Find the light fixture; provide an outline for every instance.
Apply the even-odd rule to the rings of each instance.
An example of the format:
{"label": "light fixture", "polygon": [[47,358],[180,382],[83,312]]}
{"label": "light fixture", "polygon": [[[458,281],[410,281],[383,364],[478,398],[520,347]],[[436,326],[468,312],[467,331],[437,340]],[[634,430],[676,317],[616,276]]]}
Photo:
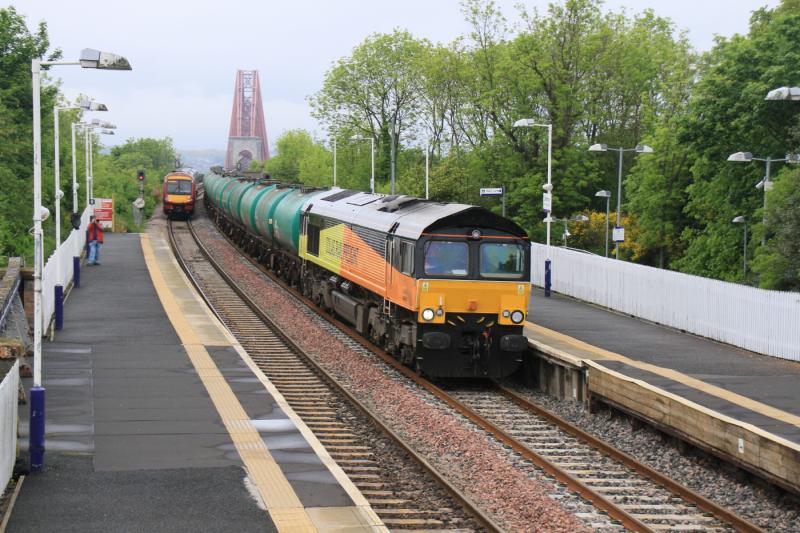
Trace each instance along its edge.
{"label": "light fixture", "polygon": [[608,148],[607,144],[603,143],[596,143],[598,144],[594,144],[589,147],[588,151],[603,152],[607,151],[609,149]]}
{"label": "light fixture", "polygon": [[514,324],[518,324],[522,322],[524,318],[524,314],[521,310],[516,310],[511,313],[511,320]]}
{"label": "light fixture", "polygon": [[744,216],[739,215],[732,219],[732,222],[735,223],[744,223],[746,220]]}
{"label": "light fixture", "polygon": [[427,321],[430,321],[434,319],[435,314],[434,310],[430,308],[427,308],[423,310],[422,314],[422,318]]}
{"label": "light fixture", "polygon": [[753,154],[750,152],[737,152],[730,155],[727,159],[728,161],[739,162],[749,162],[753,160]]}
{"label": "light fixture", "polygon": [[105,70],[131,70],[131,65],[125,57],[115,54],[87,48],[82,50],[79,62],[81,67]]}
{"label": "light fixture", "polygon": [[597,192],[596,192],[595,196],[598,197],[606,198],[610,198],[611,196],[611,192],[607,190],[602,190]]}
{"label": "light fixture", "polygon": [[776,89],[775,89],[768,92],[764,100],[800,100],[800,87],[781,87]]}

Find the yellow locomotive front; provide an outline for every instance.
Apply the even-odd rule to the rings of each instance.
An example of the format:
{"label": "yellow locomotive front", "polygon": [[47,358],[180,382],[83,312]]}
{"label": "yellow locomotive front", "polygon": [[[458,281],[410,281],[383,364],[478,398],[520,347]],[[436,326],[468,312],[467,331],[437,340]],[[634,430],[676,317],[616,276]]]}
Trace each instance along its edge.
{"label": "yellow locomotive front", "polygon": [[527,341],[522,332],[530,293],[530,244],[527,239],[492,229],[477,229],[461,228],[427,234],[417,243],[422,257],[417,281],[417,329],[416,366],[426,373],[442,377],[502,377],[513,373],[520,365]]}

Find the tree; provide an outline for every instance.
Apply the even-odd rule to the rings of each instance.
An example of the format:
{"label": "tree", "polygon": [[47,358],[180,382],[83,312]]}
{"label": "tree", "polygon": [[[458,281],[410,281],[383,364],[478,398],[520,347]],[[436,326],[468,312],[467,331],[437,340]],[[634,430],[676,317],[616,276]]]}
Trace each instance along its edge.
{"label": "tree", "polygon": [[[28,232],[32,217],[32,163],[33,159],[31,62],[34,57],[55,60],[60,57],[60,51],[56,49],[48,54],[50,47],[46,24],[41,21],[33,33],[28,30],[24,17],[12,7],[0,8],[0,142],[3,148],[0,152],[0,210],[3,214],[3,221],[0,225],[0,249],[4,255],[32,255],[32,240]],[[52,113],[46,113],[56,102],[57,86],[48,83],[45,76],[41,94],[43,143],[42,151],[52,153]],[[43,195],[45,206],[53,196],[46,188]],[[44,161],[43,176],[50,172],[49,161]]]}
{"label": "tree", "polygon": [[[314,116],[326,124],[331,132],[363,135],[374,138],[379,156],[376,172],[381,180],[386,181],[389,176],[389,155],[392,142],[396,150],[399,144],[399,139],[413,123],[418,110],[419,76],[416,69],[418,56],[422,53],[424,43],[416,39],[406,31],[396,30],[390,34],[373,34],[354,49],[350,57],[340,59],[326,75],[321,90],[309,99]],[[393,125],[398,135],[389,134]]]}
{"label": "tree", "polygon": [[797,123],[800,110],[797,106],[789,108],[764,100],[767,91],[775,87],[799,82],[797,67],[800,62],[800,50],[797,46],[800,30],[800,1],[787,0],[774,10],[762,9],[755,11],[751,18],[749,35],[719,41],[712,51],[705,57],[700,69],[700,80],[694,89],[688,115],[680,131],[679,141],[689,148],[693,181],[687,188],[688,202],[685,212],[690,218],[682,236],[686,250],[685,255],[672,264],[681,270],[700,275],[732,280],[742,279],[739,265],[741,232],[730,223],[734,216],[743,215],[754,222],[754,248],[764,232],[769,236],[774,228],[761,226],[763,194],[752,186],[763,177],[764,165],[726,162],[729,153],[747,150],[759,156],[779,156],[787,152],[790,128]]}
{"label": "tree", "polygon": [[768,192],[767,224],[771,229],[772,235],[764,249],[759,252],[752,264],[752,268],[759,276],[760,286],[769,289],[800,291],[800,171],[794,170],[781,174],[775,182],[774,188]]}

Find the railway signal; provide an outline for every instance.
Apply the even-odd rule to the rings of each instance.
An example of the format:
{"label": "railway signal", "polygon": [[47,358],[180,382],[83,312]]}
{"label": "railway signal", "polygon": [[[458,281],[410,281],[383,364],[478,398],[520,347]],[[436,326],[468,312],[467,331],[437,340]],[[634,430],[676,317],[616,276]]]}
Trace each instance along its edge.
{"label": "railway signal", "polygon": [[139,170],[137,174],[137,178],[140,182],[144,182],[145,178],[145,173],[143,170]]}

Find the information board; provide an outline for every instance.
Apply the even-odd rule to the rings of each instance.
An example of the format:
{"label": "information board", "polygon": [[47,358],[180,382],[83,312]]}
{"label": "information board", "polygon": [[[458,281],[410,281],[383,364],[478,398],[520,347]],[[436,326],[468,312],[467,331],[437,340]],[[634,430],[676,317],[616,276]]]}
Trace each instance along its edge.
{"label": "information board", "polygon": [[480,196],[502,196],[503,194],[503,189],[504,188],[501,187],[497,188],[481,188],[480,191]]}
{"label": "information board", "polygon": [[94,206],[94,215],[103,228],[110,228],[113,232],[113,203],[114,203],[112,198],[94,198],[95,201]]}

